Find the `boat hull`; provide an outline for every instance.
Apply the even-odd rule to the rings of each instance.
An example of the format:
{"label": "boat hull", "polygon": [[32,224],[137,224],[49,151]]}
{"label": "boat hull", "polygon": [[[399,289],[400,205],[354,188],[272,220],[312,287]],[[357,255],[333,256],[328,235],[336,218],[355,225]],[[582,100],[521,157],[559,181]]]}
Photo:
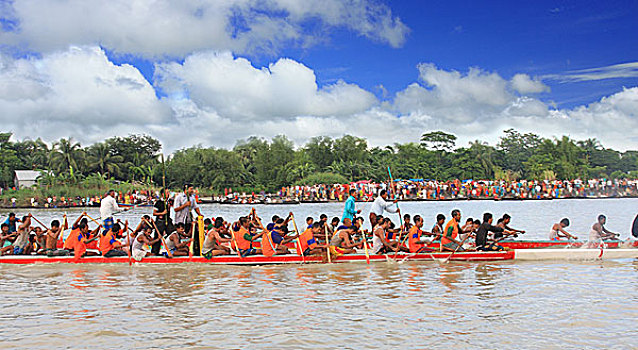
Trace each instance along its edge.
{"label": "boat hull", "polygon": [[[369,259],[371,263],[391,261],[445,261],[449,256],[451,261],[469,262],[474,261],[504,261],[509,260],[532,261],[555,260],[590,260],[613,259],[627,259],[638,258],[638,249],[631,248],[607,249],[579,249],[520,249],[498,252],[457,252],[450,257],[451,253],[447,252],[443,253],[408,254],[404,253],[398,254],[395,259],[394,254],[384,255],[370,255]],[[242,258],[234,255],[219,256],[208,259],[201,257],[176,257],[171,259],[163,257],[148,257],[137,263],[148,264],[177,264],[190,263],[216,265],[262,265],[311,264],[326,263],[324,256],[311,256],[305,257],[289,254],[270,257],[260,256],[250,256]],[[128,257],[115,257],[111,258],[99,257],[87,257],[78,259],[71,257],[21,256],[2,256],[0,260],[0,264],[47,264],[58,263],[81,264],[128,264]],[[365,254],[350,254],[341,256],[332,259],[332,263],[366,263],[367,260]]]}
{"label": "boat hull", "polygon": [[[147,257],[136,263],[153,264],[170,264],[193,263],[217,265],[267,265],[286,264],[325,263],[325,256],[314,256],[302,257],[297,255],[290,254],[270,257],[260,256],[251,256],[240,258],[236,255],[218,256],[208,259],[201,257],[176,257],[171,259],[163,257]],[[40,264],[61,263],[84,264],[128,264],[128,257],[114,257],[110,258],[100,257],[86,257],[78,259],[70,257],[22,256],[2,256],[0,260],[0,264]],[[451,261],[497,261],[513,259],[514,254],[511,250],[503,252],[458,252],[451,257]],[[446,260],[451,253],[413,254],[401,254],[397,255],[394,260],[394,254],[386,255],[370,255],[370,262],[403,261],[421,261]],[[365,254],[348,254],[331,259],[333,263],[363,263],[367,262]]]}

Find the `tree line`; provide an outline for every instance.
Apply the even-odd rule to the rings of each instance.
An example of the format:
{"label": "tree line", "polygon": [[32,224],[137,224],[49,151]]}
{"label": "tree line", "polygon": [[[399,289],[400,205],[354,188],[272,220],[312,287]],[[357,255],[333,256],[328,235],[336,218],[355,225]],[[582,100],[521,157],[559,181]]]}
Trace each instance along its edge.
{"label": "tree line", "polygon": [[365,139],[349,135],[338,138],[322,136],[312,138],[304,146],[296,147],[286,136],[280,135],[269,140],[255,136],[240,141],[231,149],[196,146],[175,151],[162,164],[160,156],[162,146],[160,141],[148,135],[131,135],[124,137],[113,137],[85,147],[71,138],[63,138],[50,145],[40,139],[11,141],[12,133],[0,133],[0,186],[13,187],[13,171],[23,169],[45,170],[46,174],[39,179],[42,186],[66,184],[70,185],[91,179],[136,183],[160,187],[164,172],[168,186],[175,188],[186,182],[218,194],[226,188],[243,191],[275,191],[283,186],[300,184],[339,183],[362,180],[383,181],[387,179],[387,167],[391,166],[394,178],[447,180],[460,179],[541,179],[638,178],[638,151],[631,150],[623,152],[603,147],[597,139],[574,140],[567,136],[550,139],[531,133],[522,133],[509,128],[494,146],[478,140],[471,142],[466,146],[457,148],[455,135],[439,131],[424,133],[419,141],[382,147],[370,147]]}

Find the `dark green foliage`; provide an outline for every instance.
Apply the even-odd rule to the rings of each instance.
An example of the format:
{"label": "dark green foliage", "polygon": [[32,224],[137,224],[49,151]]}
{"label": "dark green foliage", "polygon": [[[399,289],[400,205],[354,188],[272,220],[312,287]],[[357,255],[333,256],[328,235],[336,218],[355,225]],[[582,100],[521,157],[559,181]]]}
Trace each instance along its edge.
{"label": "dark green foliage", "polygon": [[[270,140],[254,137],[241,141],[231,150],[197,146],[176,151],[166,159],[166,185],[178,189],[185,183],[191,183],[200,188],[220,193],[226,188],[244,191],[276,191],[283,186],[294,184],[332,183],[364,180],[387,181],[387,167],[392,166],[394,178],[417,178],[443,180],[460,179],[536,179],[613,178],[636,177],[638,173],[638,151],[621,152],[605,148],[595,139],[575,141],[566,136],[554,139],[546,139],[532,133],[524,134],[509,128],[494,147],[478,140],[455,149],[457,136],[439,131],[425,133],[418,143],[395,144],[382,147],[369,148],[365,139],[349,135],[334,139],[324,136],[312,138],[302,147],[296,148],[286,136],[280,135]],[[52,173],[41,179],[41,185],[80,184],[89,180],[133,182],[140,184],[160,186],[164,169],[158,156],[162,147],[159,141],[147,135],[130,135],[126,137],[114,137],[84,148],[72,139],[62,139],[49,146],[40,139],[11,142],[11,133],[1,133],[0,138],[0,186],[9,187],[13,185],[13,171],[17,169],[46,169]]]}

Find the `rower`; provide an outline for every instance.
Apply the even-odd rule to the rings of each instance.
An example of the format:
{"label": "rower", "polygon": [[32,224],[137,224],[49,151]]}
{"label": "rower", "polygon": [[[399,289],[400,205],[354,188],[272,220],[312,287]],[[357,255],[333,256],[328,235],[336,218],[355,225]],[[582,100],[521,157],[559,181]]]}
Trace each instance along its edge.
{"label": "rower", "polygon": [[598,216],[598,220],[592,227],[590,231],[589,240],[588,245],[587,243],[588,248],[595,248],[599,246],[604,240],[609,239],[613,239],[620,235],[607,230],[604,226],[606,223],[606,216],[602,214]]}
{"label": "rower", "polygon": [[156,243],[160,242],[160,238],[159,234],[155,239],[150,238],[152,237],[153,229],[149,226],[145,226],[136,236],[133,242],[131,249],[131,257],[137,261],[141,261],[143,258],[151,255],[151,252],[145,249],[145,246],[151,246]]}
{"label": "rower", "polygon": [[[499,223],[502,228],[506,231],[509,231],[511,235],[516,235],[519,233],[524,235],[525,231],[511,228],[507,225],[511,222],[511,216],[508,214],[504,214],[498,223]],[[502,238],[502,235],[498,234],[495,233],[495,234],[494,238],[497,239]]]}
{"label": "rower", "polygon": [[464,224],[461,228],[461,232],[459,236],[459,239],[464,240],[467,236],[472,234],[474,231],[474,219],[469,217],[466,221],[465,226]]}
{"label": "rower", "polygon": [[34,242],[35,240],[36,246],[34,249],[35,250],[37,254],[44,254],[46,245],[46,236],[44,231],[40,226],[36,226],[33,231],[35,235]]}
{"label": "rower", "polygon": [[428,241],[424,240],[422,228],[424,222],[423,218],[419,215],[415,215],[413,219],[414,219],[414,225],[410,229],[408,233],[408,241],[409,251],[412,253],[419,253],[424,251],[428,249],[427,244]]}
{"label": "rower", "polygon": [[306,219],[306,223],[307,229],[313,228],[312,227],[314,222],[314,218],[312,217],[307,217]]}
{"label": "rower", "polygon": [[[125,244],[120,243],[116,238],[123,233],[123,232],[119,223],[114,223],[110,228],[105,230],[100,238],[99,243],[99,249],[103,257],[111,257],[126,256],[129,254],[122,248],[125,248]],[[125,224],[125,229],[128,229],[128,220]]]}
{"label": "rower", "polygon": [[459,225],[461,219],[461,215],[460,210],[454,209],[451,213],[452,218],[446,225],[443,232],[441,239],[441,249],[443,250],[458,251],[464,251],[464,248],[460,246],[461,244],[457,239],[459,234],[461,231]]}
{"label": "rower", "polygon": [[0,225],[1,229],[0,237],[0,241],[2,244],[0,250],[0,254],[3,255],[8,252],[13,252],[13,245],[10,239],[16,236],[16,233],[10,233],[9,231],[10,225],[5,222]]}
{"label": "rower", "polygon": [[384,188],[383,190],[381,190],[379,195],[372,204],[369,215],[371,227],[374,229],[377,223],[377,217],[383,214],[384,211],[391,213],[401,213],[397,203],[399,199],[396,199],[390,203],[386,201],[387,199],[387,192]]}
{"label": "rower", "polygon": [[[327,248],[327,245],[322,245],[318,244],[315,236],[322,234],[322,228],[321,223],[317,222],[313,223],[312,227],[307,229],[299,235],[298,240],[299,238],[300,251],[303,252],[303,256],[315,255],[319,255],[324,254]],[[262,240],[262,250],[264,245]],[[267,249],[271,249],[270,247]],[[265,252],[264,255],[269,256],[265,254]]]}
{"label": "rower", "polygon": [[29,242],[29,238],[31,219],[31,213],[22,218],[21,223],[16,230],[18,235],[13,244],[14,247],[13,252],[14,255],[19,255],[24,254],[26,248]]}
{"label": "rower", "polygon": [[54,256],[65,256],[69,254],[69,252],[65,250],[60,250],[56,248],[59,237],[62,230],[60,226],[60,222],[57,220],[53,220],[51,223],[51,228],[47,229],[46,252],[47,256],[51,257]]}
{"label": "rower", "polygon": [[562,218],[559,223],[555,223],[552,227],[550,232],[549,239],[553,241],[557,241],[562,238],[566,238],[575,240],[578,238],[563,230],[571,224],[568,218]]}
{"label": "rower", "polygon": [[[175,225],[175,231],[171,232],[168,236],[166,240],[166,244],[168,249],[172,254],[174,256],[189,256],[189,244],[193,238],[191,237],[182,241],[182,237],[187,237],[185,230],[185,224],[180,222]],[[169,255],[165,252],[166,256]]]}
{"label": "rower", "polygon": [[73,251],[76,243],[78,240],[78,236],[80,233],[79,227],[80,223],[88,223],[88,219],[84,218],[87,212],[83,212],[76,220],[71,226],[71,230],[69,234],[64,243],[63,249]]}
{"label": "rower", "polygon": [[331,239],[329,248],[332,255],[338,256],[346,254],[356,253],[355,247],[359,245],[359,243],[354,243],[351,238],[351,234],[354,233],[355,229],[351,227],[338,230],[334,234]]}
{"label": "rower", "polygon": [[241,257],[245,257],[251,255],[261,254],[261,250],[253,248],[252,243],[256,238],[260,237],[261,234],[256,235],[252,235],[250,231],[251,227],[251,222],[248,217],[240,217],[238,222],[234,223],[232,228],[233,232],[232,233],[236,246],[230,247],[239,251]]}
{"label": "rower", "polygon": [[404,214],[403,219],[403,224],[401,228],[401,232],[404,233],[408,233],[412,227],[411,218],[410,214]]}
{"label": "rower", "polygon": [[345,226],[351,226],[352,221],[356,215],[361,213],[361,209],[356,210],[355,205],[356,201],[355,199],[356,189],[353,188],[349,190],[349,196],[345,202],[344,211],[342,216],[341,221]]}
{"label": "rower", "polygon": [[[409,249],[403,246],[399,246],[401,238],[397,233],[396,230],[392,230],[392,223],[389,218],[385,218],[378,222],[373,233],[373,254],[385,254],[391,251],[395,252],[399,251],[409,252]],[[393,240],[395,237],[397,240]]]}
{"label": "rower", "polygon": [[[93,255],[98,255],[94,252],[87,252],[87,248],[86,244],[98,239],[97,234],[102,226],[99,226],[91,233],[86,222],[80,222],[77,227],[78,232],[74,239],[76,241],[73,247],[74,256],[77,258]],[[94,238],[90,238],[91,234],[95,235]],[[69,239],[67,237],[67,242]]]}
{"label": "rower", "polygon": [[[202,254],[206,259],[210,259],[214,256],[221,255],[227,255],[231,253],[231,249],[221,244],[231,242],[231,239],[222,237],[221,232],[224,228],[224,221],[222,217],[217,217],[213,225],[209,226],[207,224],[207,230],[206,237],[203,244],[202,250]],[[210,223],[210,219],[206,219],[204,224]]]}
{"label": "rower", "polygon": [[8,217],[4,223],[8,225],[9,229],[9,233],[13,233],[17,232],[17,222],[20,220],[17,220],[16,215],[15,213],[11,212]]}
{"label": "rower", "polygon": [[439,213],[436,217],[436,222],[432,228],[432,234],[435,235],[434,241],[435,240],[436,240],[440,238],[440,237],[443,233],[443,225],[445,221],[445,215]]}
{"label": "rower", "polygon": [[492,226],[493,218],[492,213],[484,213],[483,218],[483,222],[478,228],[476,234],[475,245],[477,251],[501,251],[505,249],[501,246],[496,244],[495,242],[493,243],[488,242],[488,232],[499,233],[503,233],[504,229],[502,227]]}

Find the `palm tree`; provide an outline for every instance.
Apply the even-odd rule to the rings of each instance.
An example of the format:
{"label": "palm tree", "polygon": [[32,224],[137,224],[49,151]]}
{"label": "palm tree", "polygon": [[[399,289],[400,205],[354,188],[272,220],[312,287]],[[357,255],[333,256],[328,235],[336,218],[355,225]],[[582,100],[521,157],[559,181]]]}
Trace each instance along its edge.
{"label": "palm tree", "polygon": [[54,169],[56,169],[58,173],[71,173],[75,170],[78,171],[83,165],[84,157],[84,153],[79,142],[74,142],[72,138],[65,139],[63,138],[53,144],[53,152],[50,159]]}
{"label": "palm tree", "polygon": [[113,155],[107,145],[103,143],[98,143],[91,146],[88,151],[87,164],[91,171],[103,174],[108,178],[111,176],[118,176],[120,172],[123,160],[123,157],[119,155]]}

